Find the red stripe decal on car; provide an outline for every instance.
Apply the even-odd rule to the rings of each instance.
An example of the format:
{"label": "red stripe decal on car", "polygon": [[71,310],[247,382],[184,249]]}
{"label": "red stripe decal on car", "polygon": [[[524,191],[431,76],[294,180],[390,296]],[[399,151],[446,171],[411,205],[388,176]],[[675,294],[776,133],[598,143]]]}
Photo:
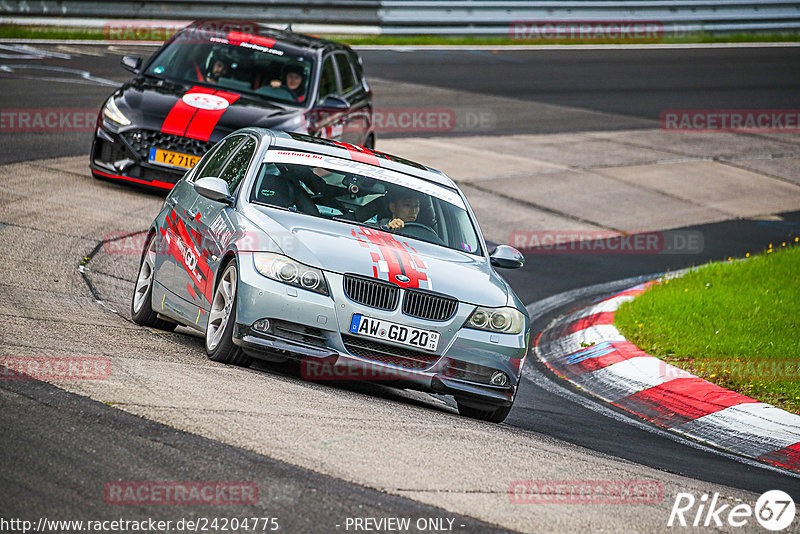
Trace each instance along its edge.
{"label": "red stripe decal on car", "polygon": [[240,32],[231,31],[227,34],[226,38],[234,44],[238,45],[242,43],[246,43],[253,44],[269,48],[273,47],[276,42],[276,40],[269,38],[256,36]]}
{"label": "red stripe decal on car", "polygon": [[[354,233],[359,241],[377,247],[378,253],[370,251],[370,257],[373,262],[373,273],[376,278],[384,279],[379,274],[386,272],[386,280],[405,288],[420,288],[420,282],[424,281],[427,285],[427,289],[431,289],[426,273],[419,271],[424,263],[418,259],[414,259],[407,249],[407,245],[388,233],[361,227],[358,233]],[[398,275],[407,277],[409,281],[403,282],[397,278]],[[381,258],[385,265],[385,270],[381,270]]]}
{"label": "red stripe decal on car", "polygon": [[269,48],[273,47],[276,42],[276,40],[269,38],[257,36],[252,36],[249,41],[249,43]]}
{"label": "red stripe decal on car", "polygon": [[334,144],[347,150],[348,150],[352,160],[359,162],[377,166],[380,166],[379,159],[368,149],[358,146],[338,141],[333,141]]}
{"label": "red stripe decal on car", "polygon": [[[192,240],[182,218],[178,217],[174,209],[165,217],[166,227],[162,232],[168,244],[169,253],[174,257],[178,265],[188,273],[192,281],[189,288],[189,292],[196,300],[197,296],[191,285],[193,284],[210,304],[211,298],[211,271],[203,255],[199,254],[198,250]],[[192,255],[191,266],[187,264],[186,254]]]}
{"label": "red stripe decal on car", "polygon": [[172,189],[174,186],[174,184],[157,180],[149,181],[130,177],[122,175],[118,175],[106,173],[98,170],[94,170],[91,172],[110,178],[120,180],[124,180],[159,188],[164,189]]}
{"label": "red stripe decal on car", "polygon": [[[162,124],[161,131],[163,133],[184,136],[186,130],[198,109],[188,104],[181,98],[175,103]],[[195,93],[213,94],[216,90],[199,86],[194,86],[184,94]]]}
{"label": "red stripe decal on car", "polygon": [[[212,133],[218,122],[227,109],[227,107],[223,109],[213,110],[207,110],[199,109],[185,131],[184,136],[204,141],[208,141]],[[240,95],[217,90],[213,95],[226,99],[230,105],[238,99]]]}

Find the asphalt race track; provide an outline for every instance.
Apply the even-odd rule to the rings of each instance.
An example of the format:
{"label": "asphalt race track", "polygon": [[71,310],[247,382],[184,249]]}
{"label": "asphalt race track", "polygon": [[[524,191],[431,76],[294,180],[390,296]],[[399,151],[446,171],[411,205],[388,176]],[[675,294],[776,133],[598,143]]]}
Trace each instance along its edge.
{"label": "asphalt race track", "polygon": [[[727,498],[753,501],[754,495],[778,487],[800,500],[800,477],[742,460],[653,429],[557,380],[533,357],[529,357],[516,405],[504,425],[492,426],[458,418],[444,401],[368,384],[322,385],[303,382],[289,366],[259,366],[242,372],[207,363],[197,337],[146,331],[129,323],[125,306],[138,258],[103,255],[102,238],[109,229],[143,230],[160,203],[158,197],[92,180],[80,158],[88,152],[90,133],[0,133],[0,166],[18,163],[13,173],[0,175],[5,192],[0,197],[0,244],[21,249],[17,263],[4,264],[9,275],[0,279],[1,354],[70,350],[119,355],[123,374],[131,384],[115,392],[90,385],[65,390],[43,382],[0,380],[1,447],[6,465],[0,478],[0,517],[106,518],[134,512],[133,517],[234,516],[235,508],[159,507],[108,507],[96,493],[112,480],[260,480],[261,502],[247,509],[250,516],[279,516],[285,532],[341,532],[347,517],[452,517],[457,532],[489,532],[493,524],[520,531],[605,529],[619,531],[663,529],[676,491],[724,491]],[[366,50],[362,52],[379,108],[410,108],[419,98],[419,87],[430,88],[431,107],[445,106],[450,97],[460,123],[453,131],[388,133],[380,138],[486,136],[656,129],[664,109],[798,109],[800,47],[515,51],[412,51]],[[689,254],[529,254],[523,270],[504,273],[524,302],[533,305],[572,290],[598,286],[553,303],[533,324],[537,332],[561,312],[614,291],[608,283],[736,257],[800,236],[800,210],[770,216],[732,219],[674,228],[704,235],[702,252]],[[96,109],[127,73],[118,67],[119,55],[142,53],[139,46],[4,44],[0,44],[1,109],[61,108]],[[653,510],[615,510],[507,507],[508,478],[486,483],[502,454],[512,461],[548,464],[547,479],[653,478],[665,485],[664,502]],[[464,472],[463,480],[435,478],[442,465],[440,458],[420,459],[406,486],[397,482],[395,466],[381,464],[380,450],[403,454],[403,443],[380,443],[381,435],[406,436],[405,432],[443,447],[453,439],[452,473]],[[191,385],[236,393],[236,385],[275,388],[276,398],[231,398],[230,426],[210,401],[199,406],[165,406],[170,393],[154,384],[179,366],[192,372],[174,391],[189,394]],[[46,197],[46,207],[30,209],[24,219],[15,207],[37,194]],[[97,254],[86,263],[92,294],[74,268],[94,249]],[[499,443],[484,456],[468,448],[470,439]],[[61,323],[71,320],[95,332],[85,338]],[[337,421],[337,405],[352,410],[354,421]],[[285,442],[257,427],[269,426],[288,433]],[[11,281],[38,267],[39,272],[17,288]],[[310,427],[334,428],[346,428],[341,435],[311,432]],[[489,115],[490,121],[471,130],[467,121]],[[277,400],[279,392],[295,395],[297,406]],[[494,492],[505,498],[505,509],[487,500]],[[303,450],[316,438],[325,450]],[[97,203],[96,213],[82,215],[89,208],[78,202]],[[347,442],[370,445],[354,453]],[[63,229],[52,207],[64,210]],[[785,160],[800,159],[798,147]],[[300,440],[295,452],[288,434]],[[53,284],[51,303],[45,285]],[[151,399],[135,399],[144,390]],[[93,298],[118,311],[111,313]]]}

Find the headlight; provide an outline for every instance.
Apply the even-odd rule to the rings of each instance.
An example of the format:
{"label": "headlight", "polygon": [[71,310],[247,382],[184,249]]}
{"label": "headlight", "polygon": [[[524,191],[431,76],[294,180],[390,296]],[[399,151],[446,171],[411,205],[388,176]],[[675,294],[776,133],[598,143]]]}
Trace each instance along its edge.
{"label": "headlight", "polygon": [[302,264],[282,255],[271,253],[265,253],[255,252],[253,256],[254,264],[257,271],[264,276],[277,281],[326,295],[329,295],[322,271]]}
{"label": "headlight", "polygon": [[512,334],[517,334],[521,332],[524,324],[524,316],[519,310],[510,307],[496,308],[489,308],[477,307],[467,320],[464,327],[494,332]]}
{"label": "headlight", "polygon": [[131,124],[131,122],[119,109],[116,104],[113,96],[108,99],[105,105],[103,111],[103,115],[110,120],[121,125],[126,126]]}

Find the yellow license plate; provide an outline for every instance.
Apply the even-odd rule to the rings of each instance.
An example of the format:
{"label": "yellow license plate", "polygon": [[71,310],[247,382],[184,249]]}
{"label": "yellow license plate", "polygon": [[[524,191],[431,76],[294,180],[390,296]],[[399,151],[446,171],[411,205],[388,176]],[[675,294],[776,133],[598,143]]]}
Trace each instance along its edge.
{"label": "yellow license plate", "polygon": [[187,169],[190,169],[199,161],[200,157],[161,149],[151,148],[149,156],[149,162],[157,164]]}

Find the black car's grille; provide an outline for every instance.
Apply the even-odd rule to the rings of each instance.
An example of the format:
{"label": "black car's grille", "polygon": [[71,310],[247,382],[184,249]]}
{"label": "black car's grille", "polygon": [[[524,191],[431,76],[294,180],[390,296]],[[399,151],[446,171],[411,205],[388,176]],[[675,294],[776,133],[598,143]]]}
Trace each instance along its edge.
{"label": "black car's grille", "polygon": [[285,339],[293,340],[320,347],[326,347],[327,340],[322,331],[317,328],[282,320],[276,320],[271,320],[272,330],[275,335]]}
{"label": "black car's grille", "polygon": [[112,143],[103,139],[98,138],[95,143],[95,148],[94,159],[99,161],[102,163],[112,163],[130,156],[127,150],[121,146],[121,143]]}
{"label": "black car's grille", "polygon": [[344,280],[344,289],[345,293],[349,299],[358,303],[371,307],[384,310],[393,310],[396,308],[399,294],[399,288],[391,284],[376,281],[349,275],[345,275]]}
{"label": "black car's grille", "polygon": [[149,154],[151,148],[158,148],[192,155],[199,156],[203,156],[214,144],[213,142],[198,140],[157,131],[140,129],[141,130],[132,130],[122,133],[123,138],[135,151],[143,160],[148,160]]}
{"label": "black car's grille", "polygon": [[404,314],[418,318],[436,321],[445,321],[451,318],[456,311],[458,301],[454,299],[427,293],[411,290],[407,290],[404,297],[402,310]]}
{"label": "black car's grille", "polygon": [[495,371],[495,369],[476,364],[453,360],[449,360],[444,369],[443,374],[448,377],[474,382],[483,383],[490,383],[491,376]]}
{"label": "black car's grille", "polygon": [[354,355],[377,362],[388,364],[409,369],[421,370],[429,368],[438,361],[439,356],[432,354],[373,341],[359,337],[342,334],[342,338],[345,348]]}

